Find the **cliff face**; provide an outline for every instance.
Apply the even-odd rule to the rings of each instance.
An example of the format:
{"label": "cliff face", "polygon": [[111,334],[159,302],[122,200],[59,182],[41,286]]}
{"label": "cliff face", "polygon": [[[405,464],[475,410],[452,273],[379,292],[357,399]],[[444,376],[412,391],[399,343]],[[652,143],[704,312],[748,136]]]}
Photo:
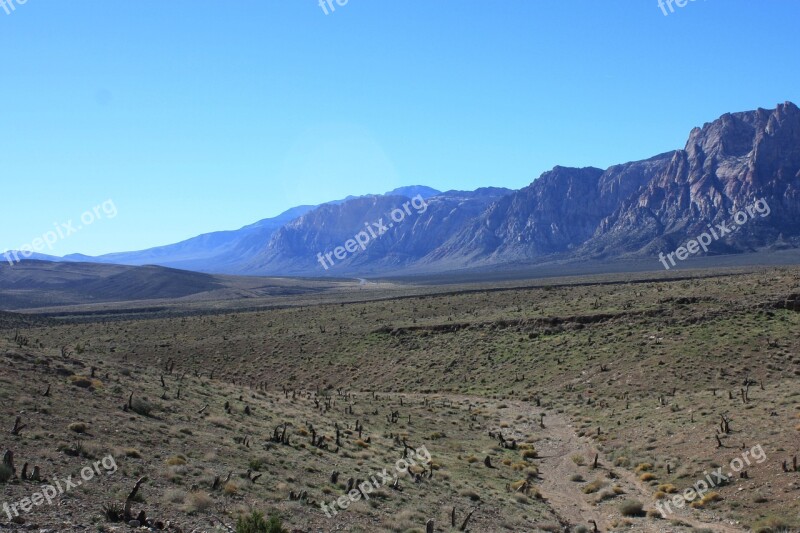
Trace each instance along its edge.
{"label": "cliff face", "polygon": [[765,216],[757,215],[758,223],[743,224],[735,238],[720,242],[717,251],[721,252],[742,251],[774,245],[781,246],[800,235],[800,108],[787,102],[772,111],[763,110],[725,115],[713,122],[692,130],[685,149],[672,153],[667,165],[655,171],[644,187],[626,201],[610,216],[603,220],[592,240],[586,243],[585,250],[635,251],[659,243],[670,244],[693,237],[711,224],[730,221],[734,213],[751,205],[758,199],[765,199],[771,211]]}

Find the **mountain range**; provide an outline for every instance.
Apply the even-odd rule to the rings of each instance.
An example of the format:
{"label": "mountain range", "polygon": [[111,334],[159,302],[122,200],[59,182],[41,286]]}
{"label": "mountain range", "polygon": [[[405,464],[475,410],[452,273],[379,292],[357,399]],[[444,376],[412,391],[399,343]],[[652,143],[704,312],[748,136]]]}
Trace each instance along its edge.
{"label": "mountain range", "polygon": [[[256,275],[345,276],[433,272],[497,265],[541,263],[551,261],[600,261],[630,257],[655,258],[731,219],[759,200],[770,207],[708,246],[709,255],[800,248],[800,109],[790,101],[773,108],[728,114],[691,131],[685,148],[604,169],[555,167],[521,190],[488,187],[470,191],[440,191],[424,186],[405,187],[383,194],[347,198],[317,206],[299,206],[241,229],[206,234],[175,244],[134,252],[123,252],[96,257],[74,255],[56,260],[163,266],[210,273]],[[360,245],[371,229],[375,233],[364,246]]]}

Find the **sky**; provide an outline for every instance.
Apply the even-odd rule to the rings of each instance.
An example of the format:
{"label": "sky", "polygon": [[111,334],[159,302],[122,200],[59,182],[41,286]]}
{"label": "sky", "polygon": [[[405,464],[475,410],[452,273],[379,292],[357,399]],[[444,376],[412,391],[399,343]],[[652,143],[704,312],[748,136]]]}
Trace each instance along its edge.
{"label": "sky", "polygon": [[0,198],[0,250],[17,249],[51,233],[43,253],[62,255],[77,252],[93,255],[173,243],[205,232],[239,228],[297,205],[316,204],[350,195],[382,193],[402,185],[423,184],[442,190],[489,186],[522,188],[555,165],[605,167],[684,147],[689,131],[726,113],[800,101],[800,2],[777,0],[695,0],[664,15],[656,0],[510,0],[491,2],[443,0],[351,0],[322,9],[316,0],[147,0],[127,1],[91,0],[5,0],[0,9]]}

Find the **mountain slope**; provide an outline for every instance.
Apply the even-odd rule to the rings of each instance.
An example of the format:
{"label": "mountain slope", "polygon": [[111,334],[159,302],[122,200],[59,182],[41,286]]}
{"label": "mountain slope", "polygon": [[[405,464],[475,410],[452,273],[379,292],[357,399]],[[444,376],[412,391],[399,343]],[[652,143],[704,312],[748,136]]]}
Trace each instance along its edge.
{"label": "mountain slope", "polygon": [[[177,243],[138,251],[113,253],[96,257],[74,254],[64,257],[63,261],[90,262],[138,266],[145,265],[154,265],[201,272],[237,274],[243,272],[248,264],[263,250],[276,231],[283,226],[320,206],[303,205],[292,208],[275,217],[261,220],[255,223],[236,230],[214,232],[200,235]],[[412,196],[421,195],[424,199],[440,193],[431,187],[417,185],[398,188],[385,194],[385,196]],[[349,196],[345,199],[332,201],[322,205],[341,205],[359,198],[354,196]],[[45,260],[59,260],[49,256],[37,255],[30,258]]]}
{"label": "mountain slope", "polygon": [[52,262],[27,260],[12,266],[0,265],[0,308],[8,310],[44,306],[73,305],[91,303],[169,298],[179,298],[217,290],[225,286],[224,282],[212,275],[153,266],[139,267],[116,265],[105,265],[88,263]]}
{"label": "mountain slope", "polygon": [[[443,245],[455,232],[478,217],[490,203],[511,192],[507,189],[487,188],[474,191],[450,191],[423,200],[419,195],[412,199],[405,196],[372,196],[355,199],[339,205],[322,206],[278,230],[266,248],[247,265],[244,273],[253,274],[282,273],[280,274],[343,275],[350,273],[378,273],[410,266]],[[330,255],[330,261],[320,259],[360,235],[365,245],[340,260]],[[380,234],[379,226],[385,226],[385,232]],[[407,211],[402,210],[405,203]]]}
{"label": "mountain slope", "polygon": [[224,272],[233,259],[241,256],[256,243],[267,243],[273,232],[283,225],[311,210],[314,206],[299,206],[288,210],[273,218],[265,219],[237,230],[208,233],[176,243],[135,252],[114,253],[92,258],[75,255],[66,257],[67,260],[90,261],[105,263],[133,265],[155,265],[190,270],[216,272]]}

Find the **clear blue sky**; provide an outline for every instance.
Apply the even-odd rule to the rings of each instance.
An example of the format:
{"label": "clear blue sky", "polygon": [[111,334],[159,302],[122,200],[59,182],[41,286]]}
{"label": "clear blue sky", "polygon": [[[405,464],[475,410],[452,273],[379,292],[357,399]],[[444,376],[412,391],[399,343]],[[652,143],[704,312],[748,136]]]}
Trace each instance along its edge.
{"label": "clear blue sky", "polygon": [[665,17],[654,0],[509,0],[490,2],[443,0],[351,0],[326,16],[315,0],[136,0],[29,0],[8,15],[0,7],[0,171],[2,175],[0,249],[15,248],[110,198],[119,210],[114,220],[102,220],[57,243],[51,254],[108,252],[139,249],[173,242],[208,231],[237,228],[292,207],[417,183],[443,189],[488,186],[523,187],[554,165],[603,167],[683,147],[690,129],[726,112],[768,107],[787,100],[800,102],[800,2],[772,0],[696,0]]}

